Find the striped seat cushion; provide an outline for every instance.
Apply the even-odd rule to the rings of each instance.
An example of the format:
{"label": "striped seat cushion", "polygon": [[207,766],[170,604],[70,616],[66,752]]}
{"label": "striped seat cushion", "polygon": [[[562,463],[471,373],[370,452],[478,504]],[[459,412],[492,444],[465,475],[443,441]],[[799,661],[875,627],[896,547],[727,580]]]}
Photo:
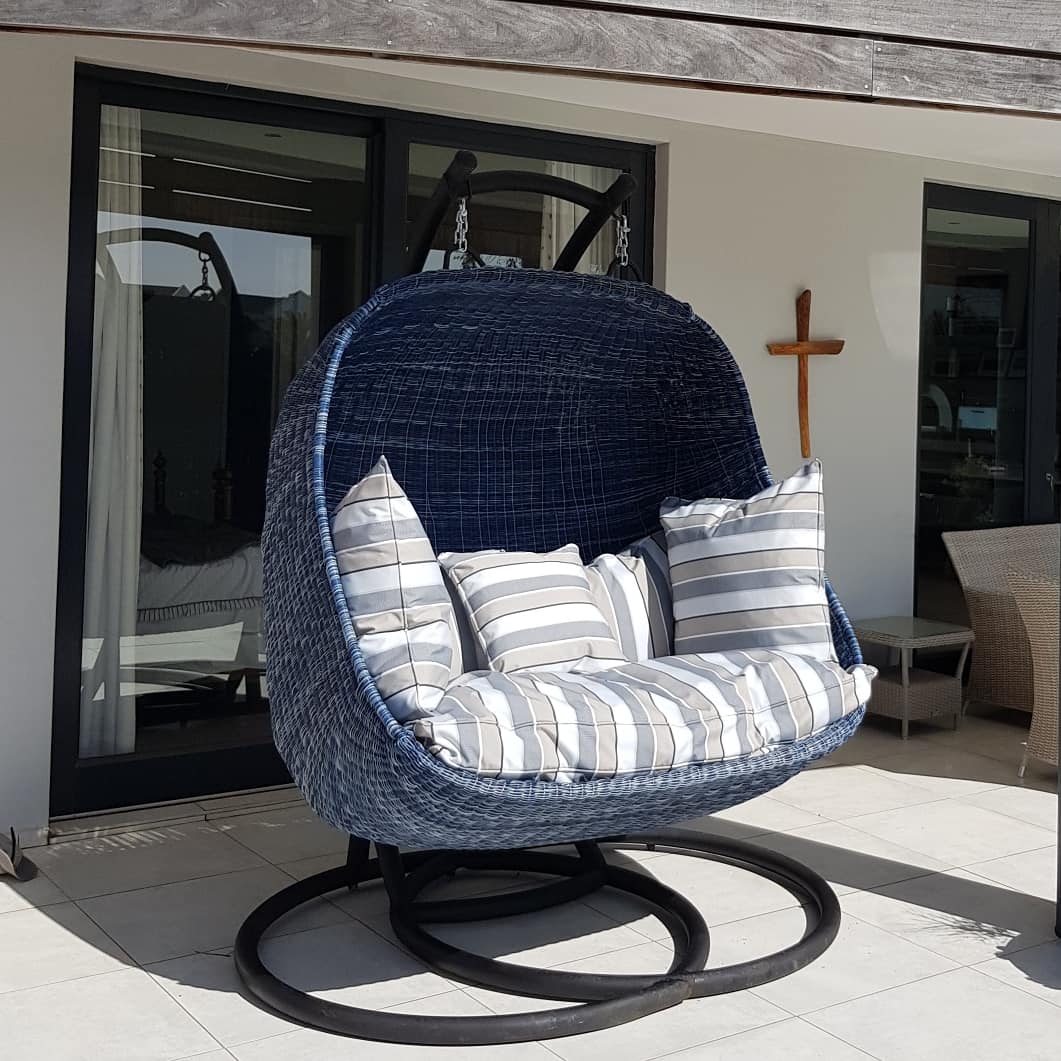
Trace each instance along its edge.
{"label": "striped seat cushion", "polygon": [[451,685],[435,714],[411,724],[416,738],[449,766],[491,778],[571,782],[664,772],[695,764],[752,754],[774,744],[809,736],[867,701],[874,668],[857,666],[846,671],[837,663],[817,660],[784,651],[752,651],[665,657],[590,673],[541,671],[510,674],[480,672],[463,675]]}
{"label": "striped seat cushion", "polygon": [[438,557],[470,622],[471,630],[490,670],[508,672],[537,668],[569,669],[588,659],[603,668],[626,660],[607,621],[591,595],[590,584],[576,545],[568,545],[548,553],[491,550],[474,553],[443,553]]}
{"label": "striped seat cushion", "polygon": [[672,649],[673,611],[671,597],[669,568],[664,535],[662,530],[655,535],[643,538],[618,554],[601,554],[586,568],[594,598],[608,621],[627,660],[637,661],[671,655]]}
{"label": "striped seat cushion", "polygon": [[361,652],[383,699],[396,719],[403,722],[420,717],[437,707],[447,685],[459,671],[455,617],[437,559],[413,506],[392,475],[385,457],[381,457],[371,471],[348,491],[332,516],[332,536],[344,593]]}
{"label": "striped seat cushion", "polygon": [[817,659],[835,661],[824,575],[824,522],[821,465],[816,461],[806,464],[797,473],[744,501],[709,499],[691,502],[668,499],[661,508],[661,522],[666,533],[674,611],[674,652],[681,653],[715,652],[753,648],[785,648]]}

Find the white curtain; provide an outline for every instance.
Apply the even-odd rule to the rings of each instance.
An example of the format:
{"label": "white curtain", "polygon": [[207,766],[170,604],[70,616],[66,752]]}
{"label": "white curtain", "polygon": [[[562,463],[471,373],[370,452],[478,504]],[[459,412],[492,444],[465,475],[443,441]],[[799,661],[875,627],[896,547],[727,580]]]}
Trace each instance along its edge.
{"label": "white curtain", "polygon": [[[540,267],[544,269],[551,268],[585,214],[584,209],[566,201],[547,196],[543,202],[542,241]],[[599,167],[563,162],[547,162],[547,172],[552,175],[578,183],[598,191],[604,191],[612,184],[617,174]],[[614,256],[615,228],[609,221],[591,244],[577,267],[578,272],[604,274]]]}
{"label": "white curtain", "polygon": [[[127,657],[135,643],[142,507],[143,244],[133,241],[120,247],[121,271],[107,257],[107,248],[99,246],[95,291],[84,619],[84,649],[80,720],[80,756],[86,757],[134,752],[136,732],[135,701],[130,683],[122,689],[122,667],[128,668],[136,661],[122,658],[123,638]],[[98,203],[103,229],[139,225],[141,202],[140,114],[134,108],[102,107],[99,198]]]}

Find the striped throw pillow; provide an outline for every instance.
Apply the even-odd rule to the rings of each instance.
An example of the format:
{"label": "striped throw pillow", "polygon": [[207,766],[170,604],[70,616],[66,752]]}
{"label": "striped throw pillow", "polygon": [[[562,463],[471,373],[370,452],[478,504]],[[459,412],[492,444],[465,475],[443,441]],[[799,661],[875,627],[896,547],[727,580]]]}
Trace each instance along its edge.
{"label": "striped throw pillow", "polygon": [[611,629],[591,594],[589,582],[576,545],[568,545],[552,552],[542,553],[491,550],[474,553],[443,553],[438,557],[462,604],[483,657],[492,671],[510,672],[536,668],[570,669],[588,660],[601,667],[626,661]]}
{"label": "striped throw pillow", "polygon": [[868,699],[873,667],[857,666],[845,671],[838,663],[824,662],[785,652],[750,652],[668,657],[589,674],[546,672],[466,674],[452,684],[436,713],[412,724],[414,735],[448,766],[492,778],[569,782],[665,772],[692,765],[754,754],[771,745],[806,737],[851,712]]}
{"label": "striped throw pillow", "polygon": [[586,567],[595,600],[608,621],[625,657],[633,662],[670,655],[672,650],[673,611],[671,597],[669,567],[663,531],[640,540],[618,554],[602,554]]}
{"label": "striped throw pillow", "polygon": [[343,589],[361,652],[383,699],[396,719],[403,722],[424,716],[437,706],[448,683],[460,671],[455,616],[437,558],[414,508],[394,478],[385,457],[381,457],[369,473],[349,491],[332,515],[332,536]]}
{"label": "striped throw pillow", "polygon": [[824,522],[821,465],[813,460],[792,476],[743,501],[708,499],[691,502],[668,499],[661,508],[661,521],[666,533],[674,608],[674,651],[678,653],[721,652],[735,649],[784,648],[821,660],[836,660],[824,579]]}

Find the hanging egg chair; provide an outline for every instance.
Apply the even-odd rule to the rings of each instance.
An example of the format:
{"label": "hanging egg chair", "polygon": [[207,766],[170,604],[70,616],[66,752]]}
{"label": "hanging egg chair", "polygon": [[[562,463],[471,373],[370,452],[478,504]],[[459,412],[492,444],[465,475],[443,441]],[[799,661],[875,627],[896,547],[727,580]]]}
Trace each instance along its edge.
{"label": "hanging egg chair", "polygon": [[[773,789],[847,740],[862,719],[863,706],[805,737],[678,769],[565,783],[480,776],[435,756],[387,707],[358,643],[338,568],[331,520],[344,495],[384,453],[436,551],[548,550],[573,542],[585,558],[616,551],[659,528],[662,498],[748,498],[771,484],[744,383],[726,344],[687,307],[645,284],[560,271],[472,269],[412,275],[382,289],[333,332],[289,390],[273,441],[263,544],[269,648],[268,679],[275,743],[307,802],[322,819],[352,837],[346,864],[294,884],[260,906],[239,931],[235,961],[250,995],[273,1010],[330,1032],[403,1043],[465,1045],[535,1040],[610,1027],[695,997],[749,988],[786,975],[822,954],[836,935],[840,915],[835,896],[822,877],[786,857],[748,844],[667,827],[726,809]],[[435,1018],[372,1011],[320,1000],[286,985],[268,970],[257,952],[263,934],[276,919],[314,897],[381,877],[388,892],[393,929],[402,943],[442,975],[480,986],[582,1005],[502,1016]],[[494,918],[547,908],[604,887],[624,889],[660,916],[674,938],[674,962],[666,974],[586,974],[526,968],[469,953],[438,940],[424,925]],[[804,939],[775,955],[705,972],[710,940],[703,917],[688,901],[649,875],[605,860],[607,848],[654,847],[734,864],[787,887],[809,913]],[[482,898],[427,901],[418,897],[426,886],[459,868],[517,870],[557,878],[525,890]],[[827,589],[832,639],[840,666],[860,664],[858,644],[838,599]],[[540,849],[574,844],[575,854]]]}

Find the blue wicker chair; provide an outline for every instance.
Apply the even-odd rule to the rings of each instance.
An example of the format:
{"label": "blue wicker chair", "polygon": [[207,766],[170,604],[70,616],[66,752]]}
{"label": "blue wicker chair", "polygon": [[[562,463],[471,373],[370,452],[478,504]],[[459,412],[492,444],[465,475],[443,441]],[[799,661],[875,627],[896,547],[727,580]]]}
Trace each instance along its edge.
{"label": "blue wicker chair", "polygon": [[[270,701],[276,745],[309,804],[325,821],[352,836],[347,864],[295,884],[263,904],[241,928],[234,957],[251,995],[274,1010],[334,1032],[402,1042],[467,1045],[539,1039],[610,1026],[694,997],[753,986],[786,974],[822,953],[836,934],[840,910],[822,878],[780,855],[697,833],[647,832],[733,806],[772,789],[845,741],[861,721],[862,709],[813,736],[760,754],[658,774],[570,784],[485,779],[446,767],[389,714],[362,659],[342,592],[330,535],[330,512],[384,452],[437,550],[511,549],[546,550],[575,541],[585,557],[619,549],[656,528],[663,497],[750,496],[770,483],[746,390],[735,362],[721,339],[686,306],[645,285],[567,273],[475,270],[415,275],[384,288],[334,331],[289,390],[273,441],[264,540]],[[276,918],[315,896],[382,876],[390,895],[393,928],[404,944],[445,975],[497,989],[585,1004],[505,1017],[433,1018],[378,1013],[330,1003],[300,993],[272,976],[257,955],[261,935]],[[524,969],[454,949],[424,931],[425,923],[486,918],[543,908],[606,885],[635,893],[662,917],[675,940],[675,962],[667,975],[588,975]],[[648,876],[605,860],[601,846],[656,846],[734,863],[784,884],[810,909],[808,933],[800,943],[768,958],[706,973],[708,928],[689,903]],[[557,877],[550,883],[503,897],[427,902],[416,897],[427,884],[458,867],[522,869]],[[860,663],[859,648],[841,606],[830,590],[833,635],[842,665]],[[531,849],[573,842],[576,855]]]}

